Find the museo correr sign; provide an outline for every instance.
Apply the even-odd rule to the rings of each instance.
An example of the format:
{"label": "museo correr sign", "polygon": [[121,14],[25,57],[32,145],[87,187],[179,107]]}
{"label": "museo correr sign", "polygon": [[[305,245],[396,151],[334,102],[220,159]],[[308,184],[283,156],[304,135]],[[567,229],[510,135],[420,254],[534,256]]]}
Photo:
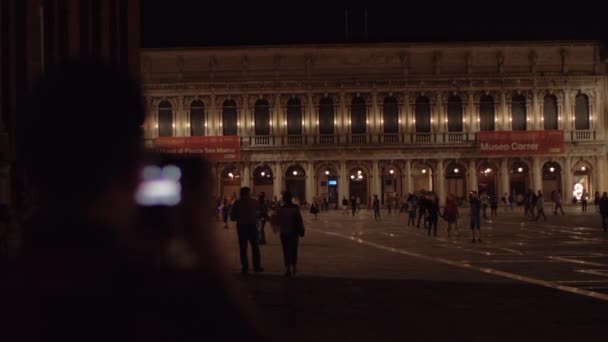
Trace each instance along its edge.
{"label": "museo correr sign", "polygon": [[545,130],[541,131],[482,131],[478,132],[478,151],[480,155],[523,156],[532,155],[560,154],[565,152],[564,141],[564,132],[561,130]]}

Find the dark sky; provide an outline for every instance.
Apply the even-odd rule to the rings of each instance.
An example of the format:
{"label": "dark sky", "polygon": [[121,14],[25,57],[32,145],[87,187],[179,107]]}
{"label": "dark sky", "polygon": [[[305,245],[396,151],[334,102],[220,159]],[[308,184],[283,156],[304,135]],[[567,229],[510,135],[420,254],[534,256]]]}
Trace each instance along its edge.
{"label": "dark sky", "polygon": [[[345,5],[328,0],[324,3],[286,0],[280,3],[259,1],[238,2],[174,0],[170,1],[141,1],[142,13],[142,46],[146,48],[159,47],[237,45],[317,43],[457,41],[496,40],[601,40],[608,43],[608,12],[599,11],[585,1],[581,0],[564,5],[562,1],[543,1],[531,0],[524,2],[503,0],[469,1],[452,1],[448,2],[425,0],[414,3],[406,1],[394,2],[371,1],[366,5]],[[345,34],[345,10],[348,6],[349,40]],[[365,36],[365,7],[368,15],[367,40]]]}

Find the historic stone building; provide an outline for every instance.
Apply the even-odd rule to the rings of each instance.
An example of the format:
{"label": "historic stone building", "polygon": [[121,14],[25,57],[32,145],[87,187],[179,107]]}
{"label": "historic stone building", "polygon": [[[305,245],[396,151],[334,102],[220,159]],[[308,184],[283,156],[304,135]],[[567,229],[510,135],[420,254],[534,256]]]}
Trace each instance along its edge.
{"label": "historic stone building", "polygon": [[[521,193],[528,189],[542,190],[546,194],[561,188],[567,201],[584,190],[590,192],[608,190],[606,151],[608,115],[606,67],[600,56],[601,45],[595,42],[558,42],[499,42],[419,44],[328,45],[272,46],[180,49],[148,49],[141,52],[142,75],[148,114],[145,126],[147,143],[151,144],[155,137],[234,135],[240,137],[240,159],[215,162],[217,187],[213,192],[220,195],[236,194],[239,186],[250,185],[254,190],[275,196],[288,188],[304,201],[310,201],[313,196],[328,197],[333,201],[358,195],[364,204],[376,193],[384,200],[422,189],[436,191],[442,200],[449,194],[465,196],[468,191],[477,189],[500,195],[506,192]],[[552,146],[544,146],[550,131],[559,138]]]}

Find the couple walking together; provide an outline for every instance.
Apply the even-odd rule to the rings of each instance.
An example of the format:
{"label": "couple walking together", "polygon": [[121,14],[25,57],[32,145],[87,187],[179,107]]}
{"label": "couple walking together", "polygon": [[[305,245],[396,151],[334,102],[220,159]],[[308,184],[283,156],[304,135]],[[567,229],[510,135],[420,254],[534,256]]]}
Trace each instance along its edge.
{"label": "couple walking together", "polygon": [[[265,271],[261,266],[261,261],[259,245],[259,238],[257,226],[258,215],[257,210],[259,203],[250,197],[250,188],[244,186],[240,191],[240,198],[235,203],[231,212],[231,219],[237,222],[237,231],[239,244],[241,267],[242,274],[247,274],[249,266],[247,252],[248,244],[251,245],[254,270],[257,273]],[[287,191],[283,193],[283,204],[278,209],[276,213],[271,216],[271,225],[273,229],[278,226],[283,252],[285,268],[285,276],[291,276],[296,274],[299,238],[304,236],[304,226],[300,210],[298,205],[292,203],[292,194]]]}

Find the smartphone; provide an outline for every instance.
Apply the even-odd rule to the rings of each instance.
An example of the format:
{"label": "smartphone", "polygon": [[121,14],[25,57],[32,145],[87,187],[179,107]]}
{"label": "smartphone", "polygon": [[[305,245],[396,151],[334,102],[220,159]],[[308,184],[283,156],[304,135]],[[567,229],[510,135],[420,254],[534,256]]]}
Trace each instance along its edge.
{"label": "smartphone", "polygon": [[182,170],[178,166],[171,164],[150,164],[143,167],[140,176],[140,180],[135,195],[135,200],[138,205],[143,206],[176,206],[182,201],[182,186],[181,182],[182,174]]}

